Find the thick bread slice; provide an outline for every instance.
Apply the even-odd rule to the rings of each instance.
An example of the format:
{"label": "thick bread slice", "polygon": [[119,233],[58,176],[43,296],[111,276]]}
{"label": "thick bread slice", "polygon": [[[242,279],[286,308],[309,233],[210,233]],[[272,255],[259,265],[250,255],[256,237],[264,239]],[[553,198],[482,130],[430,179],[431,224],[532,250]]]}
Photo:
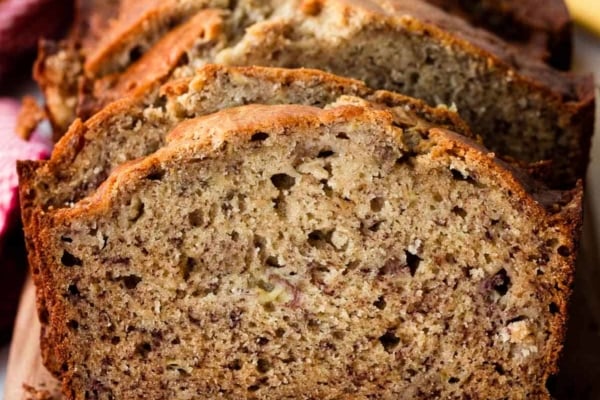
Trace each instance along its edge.
{"label": "thick bread slice", "polygon": [[[189,19],[200,9],[208,5],[232,9],[237,16],[236,24],[239,31],[247,25],[269,16],[263,11],[270,7],[268,1],[234,3],[223,0],[205,1],[173,1],[137,0],[133,1],[121,0],[100,1],[82,0],[78,2],[78,16],[74,29],[67,42],[78,46],[67,46],[69,55],[47,51],[49,46],[45,46],[38,59],[38,65],[46,68],[37,68],[36,76],[48,100],[48,111],[58,137],[65,132],[69,122],[73,121],[76,104],[69,99],[77,96],[77,83],[84,76],[88,79],[96,79],[122,71],[148,50],[172,27]],[[547,60],[557,68],[568,69],[571,57],[571,26],[569,14],[563,0],[509,0],[495,1],[483,0],[466,2],[457,0],[426,0],[478,26],[482,26],[522,49],[529,56]],[[56,82],[57,72],[52,69],[67,62],[76,64],[64,67],[70,72],[77,71],[73,74],[64,74],[64,81]]]}
{"label": "thick bread slice", "polygon": [[[570,187],[585,174],[589,156],[590,137],[593,131],[594,95],[591,77],[581,77],[558,72],[539,62],[528,59],[493,35],[476,29],[424,2],[401,0],[350,1],[346,0],[287,0],[274,4],[269,18],[255,23],[239,38],[233,33],[224,33],[220,38],[235,38],[224,43],[217,39],[212,50],[203,47],[199,53],[192,46],[187,52],[187,62],[165,63],[165,53],[149,52],[124,73],[96,81],[94,94],[85,96],[84,118],[106,103],[122,96],[132,84],[143,87],[161,82],[172,76],[185,76],[193,73],[197,66],[212,61],[229,65],[257,65],[291,67],[303,66],[321,69],[363,80],[371,87],[396,91],[423,99],[430,104],[455,104],[460,115],[481,134],[486,145],[500,154],[528,162],[552,160],[554,167],[549,183],[556,187]],[[142,66],[159,66],[145,77],[138,72]],[[222,27],[231,32],[238,32],[235,23],[224,21]],[[162,40],[168,42],[174,40],[167,35]],[[199,43],[207,43],[202,36]]]}
{"label": "thick bread slice", "polygon": [[529,55],[544,60],[559,69],[566,70],[570,69],[572,54],[572,24],[570,15],[564,0],[425,0],[438,6],[449,12],[459,15],[468,20],[475,25],[486,28],[511,43],[519,47]]}
{"label": "thick bread slice", "polygon": [[[32,215],[67,206],[93,192],[115,167],[126,161],[145,156],[160,148],[168,132],[180,121],[234,106],[252,103],[279,104],[305,104],[323,107],[344,95],[357,95],[376,105],[388,107],[393,111],[398,125],[431,124],[451,129],[466,136],[474,136],[466,125],[455,113],[442,108],[432,109],[420,101],[393,93],[369,89],[362,82],[338,77],[317,70],[288,70],[258,67],[228,67],[209,65],[199,70],[194,78],[175,81],[164,87],[162,95],[157,92],[147,93],[140,97],[130,97],[111,104],[84,124],[77,120],[68,132],[56,146],[52,156],[47,162],[29,162],[20,165],[21,207],[30,265],[37,265],[37,250],[31,241],[31,235],[39,229]],[[31,268],[38,290],[37,296],[42,324],[47,324],[48,312],[44,304],[43,285],[38,281],[39,269]],[[47,350],[48,346],[43,346],[45,363],[56,375],[61,367]],[[45,332],[42,336],[42,342],[48,340]]]}
{"label": "thick bread slice", "polygon": [[146,158],[119,167],[94,195],[71,207],[39,216],[40,228],[31,238],[40,254],[40,268],[50,310],[51,347],[63,368],[61,375],[66,398],[291,399],[303,398],[346,399],[514,398],[549,399],[544,381],[554,372],[560,350],[580,218],[581,188],[563,197],[557,192],[531,194],[493,154],[448,131],[434,128],[396,126],[392,112],[345,105],[324,110],[303,106],[261,106],[253,105],[186,122],[176,128],[168,145]]}

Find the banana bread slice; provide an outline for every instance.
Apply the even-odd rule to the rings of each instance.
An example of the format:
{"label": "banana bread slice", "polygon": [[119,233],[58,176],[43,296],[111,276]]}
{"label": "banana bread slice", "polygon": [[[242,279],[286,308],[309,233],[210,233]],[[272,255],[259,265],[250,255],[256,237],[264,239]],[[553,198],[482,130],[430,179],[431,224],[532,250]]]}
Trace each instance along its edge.
{"label": "banana bread slice", "polygon": [[[79,103],[82,118],[86,118],[110,101],[120,98],[134,87],[159,84],[172,76],[190,75],[200,65],[210,62],[218,62],[232,65],[303,66],[322,69],[364,80],[372,87],[402,92],[425,100],[431,104],[456,104],[460,113],[484,137],[486,145],[493,150],[526,162],[552,160],[554,173],[549,182],[552,186],[567,187],[584,175],[588,161],[594,114],[594,93],[591,78],[563,74],[534,61],[495,36],[478,29],[422,1],[394,0],[295,0],[273,1],[241,0],[230,6],[230,15],[215,26],[223,26],[222,32],[210,40],[194,33],[193,26],[181,37],[181,28],[162,38],[162,42],[179,44],[167,52],[151,51],[121,73],[89,78],[79,100],[70,98],[71,112]],[[167,57],[176,50],[178,57]],[[195,43],[186,49],[184,43]]]}
{"label": "banana bread slice", "polygon": [[[69,122],[74,119],[75,105],[71,99],[78,94],[78,81],[82,78],[94,80],[123,71],[157,43],[170,29],[188,21],[199,10],[209,5],[230,9],[237,15],[236,22],[239,32],[247,25],[268,17],[269,2],[243,2],[239,4],[223,0],[206,1],[160,2],[149,0],[126,1],[122,0],[101,1],[81,0],[78,4],[78,15],[74,31],[67,42],[79,44],[62,51],[72,54],[60,54],[48,51],[52,46],[46,45],[40,54],[36,76],[48,100],[49,113],[58,136],[65,132]],[[562,0],[539,1],[535,0],[514,1],[510,0],[494,1],[426,0],[476,25],[488,29],[513,44],[517,45],[529,56],[548,61],[558,69],[568,69],[571,57],[571,24],[567,8]],[[64,75],[65,81],[56,82],[56,75],[60,72],[52,70],[62,63],[61,58],[67,62],[77,64],[63,67],[70,73]],[[57,85],[63,88],[59,92]]]}
{"label": "banana bread slice", "polygon": [[[77,115],[85,121],[107,104],[128,95],[142,95],[158,87],[168,79],[175,68],[179,65],[186,65],[190,62],[200,64],[215,57],[216,53],[223,48],[229,34],[226,25],[225,11],[217,9],[205,9],[200,11],[187,21],[165,35],[142,57],[123,72],[110,74],[99,79],[88,80],[86,90],[81,92],[77,106]],[[204,62],[198,63],[198,59]]]}
{"label": "banana bread slice", "polygon": [[88,51],[84,66],[84,70],[87,76],[103,76],[121,70],[145,52],[149,50],[158,39],[175,26],[185,21],[200,10],[210,7],[221,8],[228,8],[230,0],[123,0],[120,5],[119,14],[112,23],[110,29],[105,30],[105,35]]}
{"label": "banana bread slice", "polygon": [[563,0],[425,0],[449,12],[460,16],[468,20],[473,24],[491,31],[534,57],[544,60],[559,69],[566,70],[570,69],[572,54],[572,22],[567,6]]}
{"label": "banana bread slice", "polygon": [[[162,146],[167,133],[180,121],[234,106],[251,103],[280,104],[305,104],[323,107],[344,95],[356,95],[376,105],[388,107],[393,111],[398,124],[431,124],[448,128],[467,136],[474,136],[466,125],[455,113],[443,108],[432,109],[420,101],[393,93],[369,89],[361,82],[314,70],[289,70],[259,67],[229,67],[209,65],[200,69],[194,78],[174,81],[164,87],[161,95],[157,91],[138,97],[130,97],[111,104],[85,123],[77,121],[57,145],[50,160],[46,162],[31,162],[21,166],[21,207],[30,264],[36,266],[37,250],[29,238],[38,229],[32,215],[68,206],[93,192],[112,170],[123,162],[145,156]],[[40,315],[43,329],[42,342],[48,338],[45,329],[49,317],[44,300],[43,285],[37,284]],[[58,375],[61,367],[45,345],[43,357],[48,368]],[[36,282],[40,270],[32,268],[33,277]]]}
{"label": "banana bread slice", "polygon": [[448,131],[416,125],[399,127],[390,111],[353,106],[333,106],[326,110],[305,106],[268,106],[252,105],[185,122],[176,127],[167,146],[147,157],[121,166],[93,195],[69,208],[39,215],[40,229],[31,238],[40,255],[41,283],[47,292],[52,342],[47,342],[62,365],[61,378],[67,399],[253,398],[266,399],[333,398],[363,399],[504,398],[549,399],[544,381],[556,370],[556,360],[560,351],[580,217],[581,188],[569,193],[531,191],[491,153]]}
{"label": "banana bread slice", "polygon": [[[198,65],[214,62],[230,65],[255,65],[316,68],[363,80],[371,87],[395,91],[423,99],[432,105],[455,104],[459,113],[482,136],[486,146],[500,154],[528,162],[552,160],[554,167],[549,182],[553,187],[572,187],[577,180],[584,176],[589,157],[590,138],[593,132],[594,94],[591,78],[558,72],[541,63],[523,56],[514,48],[492,35],[477,29],[425,2],[401,0],[350,1],[346,0],[290,0],[273,3],[271,12],[263,11],[269,17],[253,24],[241,36],[235,19],[225,17],[221,24],[223,31],[208,43],[204,35],[197,38],[201,51],[194,45],[185,50],[177,45],[178,57],[172,57],[170,63],[164,51],[151,51],[122,73],[95,81],[93,94],[86,94],[82,101],[85,118],[105,104],[124,95],[132,88],[145,88],[174,77],[191,75]],[[168,43],[178,38],[182,44],[194,41],[175,32],[175,37],[165,36],[161,42]],[[192,28],[182,30],[194,37]]]}

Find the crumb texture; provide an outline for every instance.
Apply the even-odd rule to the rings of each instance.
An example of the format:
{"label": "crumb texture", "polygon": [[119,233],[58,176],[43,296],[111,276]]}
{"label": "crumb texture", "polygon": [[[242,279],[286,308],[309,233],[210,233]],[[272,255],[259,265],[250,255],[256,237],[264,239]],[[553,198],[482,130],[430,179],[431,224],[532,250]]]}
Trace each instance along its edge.
{"label": "crumb texture", "polygon": [[[554,353],[561,335],[565,296],[564,282],[572,246],[569,236],[529,198],[502,178],[502,170],[485,155],[439,131],[393,125],[389,113],[344,106],[329,111],[312,111],[301,121],[266,124],[270,115],[253,108],[241,111],[262,127],[254,131],[255,122],[211,138],[204,135],[202,121],[189,123],[163,150],[116,173],[96,196],[54,215],[43,236],[52,302],[51,324],[63,359],[63,381],[76,399],[216,399],[309,399],[548,398],[544,385],[556,362]],[[305,123],[316,115],[319,123]]]}
{"label": "crumb texture", "polygon": [[307,67],[321,69],[365,81],[370,87],[394,91],[425,100],[431,105],[443,104],[456,106],[459,114],[481,135],[487,147],[503,155],[527,162],[553,160],[555,167],[549,182],[554,187],[571,187],[586,168],[593,106],[576,91],[577,80],[526,59],[495,37],[484,34],[420,2],[379,0],[362,2],[358,6],[346,1],[323,1],[318,13],[306,14],[292,7],[276,7],[275,16],[250,26],[245,35],[216,54],[214,60],[228,65],[264,65],[284,67]]}

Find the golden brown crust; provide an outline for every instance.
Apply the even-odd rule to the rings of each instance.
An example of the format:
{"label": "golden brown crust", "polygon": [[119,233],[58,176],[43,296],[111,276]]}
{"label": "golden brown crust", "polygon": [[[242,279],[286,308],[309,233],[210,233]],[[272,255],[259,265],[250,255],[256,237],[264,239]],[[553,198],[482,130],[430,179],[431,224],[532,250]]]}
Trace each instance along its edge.
{"label": "golden brown crust", "polygon": [[35,98],[31,96],[25,96],[22,100],[22,105],[17,119],[16,132],[18,136],[25,140],[29,140],[30,136],[37,127],[39,123],[43,121],[46,117],[44,109],[39,106]]}
{"label": "golden brown crust", "polygon": [[[584,176],[587,165],[595,105],[592,76],[577,76],[556,71],[542,63],[522,56],[519,51],[489,33],[473,28],[459,18],[450,16],[429,4],[404,0],[369,0],[365,1],[321,0],[309,4],[311,11],[318,2],[317,10],[324,10],[327,15],[335,14],[344,28],[351,30],[364,30],[375,29],[386,32],[390,35],[403,31],[410,31],[414,36],[424,35],[435,38],[442,46],[477,59],[478,67],[489,72],[489,76],[502,82],[508,82],[533,98],[545,103],[543,113],[556,116],[551,135],[568,135],[567,158],[574,160],[572,171],[555,173],[553,185],[562,187],[573,185],[576,179]],[[81,116],[85,118],[107,101],[101,98],[106,94],[108,100],[123,96],[129,87],[136,84],[137,76],[146,75],[148,79],[144,79],[140,91],[145,87],[145,82],[153,82],[156,78],[165,79],[177,66],[175,62],[165,63],[170,58],[167,51],[155,48],[115,81],[111,78],[97,83],[95,96],[84,95],[80,102],[84,107]],[[281,35],[285,36],[285,24],[299,24],[305,19],[320,18],[313,12],[302,14],[306,4],[302,2],[292,2],[293,7],[298,7],[294,18],[299,19],[291,22],[272,20],[267,24],[258,24],[253,27],[255,45],[260,49],[260,41]],[[191,29],[184,29],[180,39],[180,43],[192,43],[198,35]],[[250,55],[248,62],[269,64],[278,62],[265,53],[265,59],[253,59]],[[227,57],[218,52],[217,60],[230,64]],[[540,161],[552,155],[546,154],[526,161]],[[238,60],[233,58],[231,64],[246,63],[243,58]],[[500,123],[511,123],[502,115]],[[176,54],[183,54],[183,45]],[[564,170],[564,162],[557,170]],[[145,74],[140,74],[139,69],[144,69]],[[429,98],[435,98],[436,94],[430,94]],[[348,71],[338,70],[341,75]],[[484,139],[488,132],[483,131]],[[486,120],[487,125],[493,123]],[[579,147],[574,147],[576,141]]]}
{"label": "golden brown crust", "polygon": [[158,17],[160,2],[155,0],[145,0],[141,1],[121,1],[109,24],[102,31],[102,36],[98,38],[98,42],[94,42],[90,47],[89,56],[86,60],[84,68],[87,74],[95,76],[104,69],[102,64],[111,53],[118,51],[122,44],[117,42],[128,36],[139,32],[143,23]]}
{"label": "golden brown crust", "polygon": [[[154,37],[148,38],[150,42],[158,38],[157,34],[166,30],[169,25],[175,25],[194,12],[212,5],[224,7],[229,3],[223,0],[182,1],[170,0],[145,0],[141,1],[131,0],[122,1],[118,16],[111,25],[102,39],[90,53],[86,60],[84,68],[88,76],[102,76],[108,73],[115,72],[115,66],[111,66],[114,57],[124,57],[126,52],[136,47],[136,41],[152,32],[150,30],[156,30]],[[148,47],[152,46],[149,42]]]}
{"label": "golden brown crust", "polygon": [[36,305],[41,326],[40,339],[40,345],[42,360],[47,369],[56,377],[60,377],[61,366],[54,354],[53,346],[54,340],[49,334],[52,330],[48,328],[48,318],[49,314],[47,301],[46,286],[47,278],[43,276],[45,271],[45,264],[41,261],[37,240],[34,232],[39,232],[41,229],[38,219],[33,207],[35,200],[35,194],[34,190],[29,183],[35,179],[36,171],[44,165],[45,161],[17,161],[17,170],[20,182],[19,191],[21,208],[21,214],[25,236],[25,241],[30,272],[36,288]]}
{"label": "golden brown crust", "polygon": [[87,119],[105,105],[126,95],[133,94],[143,95],[151,91],[153,87],[157,87],[167,79],[172,71],[181,61],[187,51],[200,41],[204,44],[218,40],[222,33],[222,11],[212,9],[200,11],[188,21],[167,34],[143,56],[129,67],[125,72],[113,74],[93,82],[92,94],[83,94],[78,105],[78,116],[82,118]]}
{"label": "golden brown crust", "polygon": [[32,215],[29,225],[35,227],[37,234],[26,237],[28,252],[28,258],[36,290],[36,304],[41,325],[40,340],[40,345],[42,360],[48,371],[58,378],[62,378],[66,354],[60,346],[62,339],[60,330],[55,329],[53,324],[60,320],[62,309],[57,308],[57,289],[53,280],[50,268],[48,249],[44,249],[42,243],[48,242],[45,232],[47,221],[44,215]]}
{"label": "golden brown crust", "polygon": [[[250,27],[240,43],[218,54],[217,61],[229,64],[269,64],[273,58],[278,65],[305,63],[314,67],[318,66],[342,74],[358,74],[375,86],[381,80],[367,68],[350,66],[351,72],[334,58],[324,56],[321,62],[316,52],[309,58],[296,61],[288,53],[312,52],[311,36],[303,37],[303,32],[314,30],[325,39],[329,29],[312,27],[335,25],[331,33],[338,40],[352,44],[352,40],[362,42],[374,37],[383,39],[392,37],[404,40],[407,36],[439,46],[463,61],[463,70],[474,71],[472,76],[482,80],[482,91],[489,90],[488,99],[498,98],[496,102],[490,101],[480,108],[468,100],[471,94],[485,95],[480,91],[453,92],[444,89],[443,84],[438,94],[418,82],[414,87],[402,80],[398,85],[393,77],[397,75],[408,80],[400,71],[384,64],[384,57],[379,58],[374,69],[379,70],[386,76],[384,86],[405,90],[434,104],[439,102],[456,103],[461,114],[471,123],[482,127],[480,132],[490,147],[531,162],[553,158],[557,165],[551,184],[556,187],[572,187],[576,180],[584,176],[588,158],[594,107],[594,91],[591,76],[580,76],[556,71],[539,61],[529,59],[493,35],[471,27],[459,18],[450,16],[429,4],[404,0],[321,0],[322,11],[319,16],[305,15],[299,16],[289,11],[284,18],[270,20]],[[531,141],[530,151],[515,146],[517,134]],[[440,73],[432,70],[423,80],[428,82]],[[510,133],[498,139],[498,126],[509,126],[501,129]],[[351,54],[340,51],[349,60],[346,65],[351,64]],[[519,124],[510,118],[515,114]],[[417,69],[415,73],[418,79],[421,72]],[[538,119],[543,128],[536,127]],[[532,117],[537,113],[545,118]],[[522,123],[527,130],[523,134]],[[549,143],[558,143],[553,148]],[[361,48],[352,51],[361,52]]]}
{"label": "golden brown crust", "polygon": [[[403,0],[372,0],[368,1],[321,0],[307,3],[291,0],[292,8],[297,6],[301,9],[295,11],[296,24],[319,16],[314,12],[326,9],[328,14],[335,13],[348,24],[358,25],[347,28],[368,30],[374,27],[390,35],[406,29],[416,36],[423,35],[435,38],[442,46],[477,59],[478,67],[486,71],[486,77],[491,77],[502,85],[508,82],[521,93],[534,101],[527,115],[537,112],[547,117],[540,125],[544,127],[532,126],[526,134],[529,145],[522,146],[533,150],[523,150],[511,141],[515,134],[509,115],[514,115],[513,111],[498,117],[491,117],[488,111],[484,124],[480,124],[479,115],[470,118],[476,108],[458,104],[462,113],[471,123],[486,127],[480,132],[489,146],[514,156],[524,155],[523,160],[537,162],[553,158],[556,166],[549,181],[554,187],[571,187],[578,178],[584,177],[588,162],[595,106],[592,77],[580,77],[558,73],[540,62],[531,61],[493,35],[473,28],[458,18],[453,18],[427,4]],[[163,39],[163,45],[158,45],[122,74],[118,74],[99,81],[90,80],[79,97],[79,116],[86,119],[110,100],[122,97],[134,86],[139,86],[135,91],[141,94],[146,90],[151,90],[156,81],[166,80],[177,66],[176,60],[182,58],[186,47],[199,37],[194,29],[179,28]],[[272,22],[272,26],[264,25],[264,37],[277,36],[277,23]],[[506,124],[510,126],[510,135],[496,140],[498,128]],[[51,93],[52,88],[57,86],[51,84],[46,92],[50,100],[49,105],[53,104],[52,98],[64,99],[64,95]],[[63,122],[72,120],[73,115],[68,113],[70,107],[63,107],[66,116],[60,118]],[[438,97],[435,93],[425,93],[432,105]],[[168,43],[183,30],[175,48]],[[249,60],[252,63],[271,63],[276,61],[268,59]],[[563,147],[557,150],[547,143],[556,143]],[[528,101],[515,97],[513,104]],[[306,4],[309,9],[307,13],[302,14]],[[346,74],[343,68],[335,72]],[[450,103],[455,100],[446,98],[445,102]],[[329,65],[317,65],[325,69]],[[220,61],[227,60],[221,56]]]}
{"label": "golden brown crust", "polygon": [[207,64],[196,71],[195,78],[183,78],[166,82],[159,91],[169,97],[173,97],[183,94],[192,87],[197,90],[198,86],[212,81],[221,73],[238,74],[250,78],[267,81],[286,86],[299,81],[303,81],[310,85],[318,86],[325,83],[332,87],[340,87],[339,91],[351,95],[365,98],[371,102],[387,107],[396,107],[400,105],[409,108],[422,118],[427,114],[433,116],[438,124],[444,125],[456,132],[468,137],[476,136],[466,122],[459,117],[457,113],[445,107],[431,107],[421,100],[398,93],[385,90],[375,90],[366,86],[364,82],[349,77],[345,77],[310,68],[300,68],[294,69],[258,66],[227,66],[216,64]]}
{"label": "golden brown crust", "polygon": [[[33,194],[34,188],[42,186],[50,191],[56,181],[62,179],[67,180],[71,171],[70,167],[89,138],[88,133],[101,129],[114,115],[129,114],[143,105],[139,97],[131,96],[112,103],[84,123],[78,119],[72,124],[68,132],[57,144],[49,161],[23,162],[19,164],[20,187],[22,213],[29,251],[29,260],[34,274],[37,290],[38,308],[42,322],[53,312],[52,305],[46,304],[45,282],[51,282],[49,277],[40,276],[46,269],[40,260],[40,256],[30,237],[43,229],[44,223],[38,220],[46,218],[38,200]],[[285,85],[296,82],[304,82],[309,86],[338,87],[339,92],[363,96],[370,101],[383,106],[404,108],[419,115],[430,114],[441,123],[458,131],[465,135],[473,136],[468,127],[455,113],[442,109],[431,109],[424,102],[386,91],[374,91],[368,88],[360,81],[336,76],[321,71],[304,69],[295,70],[259,67],[228,67],[216,65],[209,65],[200,69],[196,77],[179,80],[163,85],[162,92],[173,97],[191,90],[199,90],[202,85],[209,84],[217,78],[219,74],[226,74],[235,77],[244,77]],[[44,364],[55,374],[60,374],[61,363],[56,355],[55,346],[47,343],[55,343],[58,339],[54,338],[50,331],[44,328],[42,335]],[[45,214],[52,214],[51,210]]]}
{"label": "golden brown crust", "polygon": [[[579,78],[559,74],[541,63],[532,61],[527,57],[523,57],[518,50],[509,46],[495,36],[471,27],[459,18],[454,18],[424,3],[402,0],[353,1],[333,0],[326,2],[320,0],[309,4],[322,4],[315,9],[320,10],[323,4],[328,4],[339,8],[341,13],[348,15],[357,10],[361,10],[373,18],[372,23],[376,25],[383,23],[380,18],[392,18],[391,30],[404,26],[415,31],[415,35],[425,31],[439,38],[441,42],[451,46],[458,46],[471,53],[487,60],[489,67],[509,71],[507,76],[511,79],[516,70],[516,80],[522,78],[525,84],[543,92],[549,97],[549,101],[555,101],[575,104],[575,108],[594,108],[588,100],[593,92],[589,78]],[[163,18],[158,10],[168,11],[168,13],[177,13],[175,6],[169,2],[158,5],[151,2],[142,2],[125,13],[124,22],[117,22],[106,36],[117,47],[128,41],[129,35],[133,37],[140,34],[140,29],[145,26],[153,26],[156,20]],[[102,58],[108,60],[116,51],[109,46],[100,51]],[[94,64],[94,56],[89,56],[86,62]],[[188,32],[182,39],[190,40],[192,33]],[[298,7],[303,11],[305,2],[299,2]],[[122,25],[128,28],[123,32],[117,27]],[[92,79],[96,79],[97,75],[88,73]],[[159,58],[152,63],[160,63]],[[312,17],[309,11],[305,16]],[[585,88],[583,93],[578,87]],[[580,84],[583,80],[585,84]]]}
{"label": "golden brown crust", "polygon": [[[464,121],[455,113],[443,108],[431,108],[422,101],[387,91],[375,91],[366,87],[364,83],[356,80],[341,77],[317,70],[303,69],[285,69],[262,67],[230,67],[215,65],[207,65],[199,70],[194,78],[187,78],[165,84],[161,90],[171,98],[186,91],[200,91],[203,85],[211,85],[220,74],[247,79],[255,79],[261,82],[270,82],[274,85],[285,85],[302,82],[307,86],[324,87],[334,93],[348,94],[362,97],[371,102],[388,107],[398,107],[423,118],[435,121],[438,125],[446,127],[467,136],[475,136]],[[57,181],[67,181],[79,172],[81,168],[71,168],[83,148],[91,142],[98,139],[93,136],[104,129],[107,123],[113,119],[115,115],[141,114],[147,97],[141,93],[132,95],[109,104],[87,121],[76,120],[55,147],[51,157],[36,174],[36,185],[43,184],[50,188],[54,187]]]}

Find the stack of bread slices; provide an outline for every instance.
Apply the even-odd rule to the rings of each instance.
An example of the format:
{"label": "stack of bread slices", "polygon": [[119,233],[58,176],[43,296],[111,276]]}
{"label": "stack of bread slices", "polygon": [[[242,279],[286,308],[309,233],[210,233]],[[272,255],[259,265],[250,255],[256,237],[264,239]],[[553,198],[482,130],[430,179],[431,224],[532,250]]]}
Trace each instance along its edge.
{"label": "stack of bread slices", "polygon": [[570,20],[562,0],[545,1],[546,12],[525,18],[540,2],[431,0],[119,0],[80,2],[78,17],[68,38],[60,43],[43,42],[34,73],[46,97],[46,109],[58,142],[49,161],[19,163],[22,216],[42,327],[41,347],[46,367],[60,379],[67,399],[550,399],[546,381],[557,372],[580,229],[583,184],[594,120],[594,95],[591,77],[562,72],[570,63]]}

